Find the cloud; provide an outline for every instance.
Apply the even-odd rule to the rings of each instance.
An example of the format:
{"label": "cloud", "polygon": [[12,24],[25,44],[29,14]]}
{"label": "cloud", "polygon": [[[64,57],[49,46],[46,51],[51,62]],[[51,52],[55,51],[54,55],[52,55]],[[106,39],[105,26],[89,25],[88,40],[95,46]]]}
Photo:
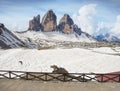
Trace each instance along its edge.
{"label": "cloud", "polygon": [[113,36],[115,36],[120,39],[120,15],[117,15],[116,18],[115,22],[110,23],[112,22],[98,22],[98,25],[94,33],[94,36],[101,35],[101,34],[104,35],[109,34]]}
{"label": "cloud", "polygon": [[87,5],[84,5],[81,9],[80,7],[79,14],[82,16],[86,16],[95,15],[96,13],[95,7],[98,5],[95,4],[91,4]]}
{"label": "cloud", "polygon": [[96,6],[98,5],[94,4],[87,4],[89,5],[85,5],[79,9],[78,14],[79,15],[75,14],[74,13],[73,18],[76,24],[84,31],[90,34],[94,34],[93,33],[95,29],[95,25],[96,27],[95,22],[96,22],[94,18],[96,14]]}
{"label": "cloud", "polygon": [[110,32],[114,33],[115,34],[120,34],[120,16],[119,14],[116,18],[116,21],[113,27]]}

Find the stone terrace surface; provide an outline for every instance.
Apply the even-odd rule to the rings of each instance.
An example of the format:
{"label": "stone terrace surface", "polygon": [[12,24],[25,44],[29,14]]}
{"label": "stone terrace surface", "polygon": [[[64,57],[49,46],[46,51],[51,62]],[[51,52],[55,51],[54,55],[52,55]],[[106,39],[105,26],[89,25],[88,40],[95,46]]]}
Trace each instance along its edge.
{"label": "stone terrace surface", "polygon": [[4,79],[0,79],[0,91],[119,91],[120,89],[120,83],[106,83],[90,82],[85,83],[75,82],[48,82],[34,81],[26,80],[28,81],[24,80],[14,80]]}

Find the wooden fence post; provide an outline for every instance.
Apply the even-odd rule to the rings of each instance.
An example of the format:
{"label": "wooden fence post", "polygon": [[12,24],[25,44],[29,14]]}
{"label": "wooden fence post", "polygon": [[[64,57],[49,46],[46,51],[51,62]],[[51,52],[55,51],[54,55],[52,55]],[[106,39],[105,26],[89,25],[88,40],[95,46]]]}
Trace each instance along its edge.
{"label": "wooden fence post", "polygon": [[28,72],[26,72],[26,80],[28,80]]}
{"label": "wooden fence post", "polygon": [[11,79],[11,73],[13,72],[9,71],[8,74],[9,72],[9,77],[7,77]]}
{"label": "wooden fence post", "polygon": [[120,74],[119,77],[119,81],[118,81],[120,84]]}
{"label": "wooden fence post", "polygon": [[102,73],[101,76],[101,82],[104,82],[104,78],[103,80],[104,75]]}
{"label": "wooden fence post", "polygon": [[63,79],[64,83],[66,80],[65,76],[66,78],[66,74],[64,72],[63,76],[64,78]]}
{"label": "wooden fence post", "polygon": [[45,73],[44,76],[45,74],[45,81],[49,81],[47,79],[47,75],[49,74]]}
{"label": "wooden fence post", "polygon": [[85,74],[82,74],[83,78],[82,76],[83,82],[85,82]]}

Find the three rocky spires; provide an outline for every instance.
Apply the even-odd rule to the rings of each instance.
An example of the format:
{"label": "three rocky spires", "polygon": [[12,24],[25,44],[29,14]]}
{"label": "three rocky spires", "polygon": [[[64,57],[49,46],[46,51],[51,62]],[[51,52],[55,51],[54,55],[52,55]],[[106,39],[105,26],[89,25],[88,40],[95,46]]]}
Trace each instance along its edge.
{"label": "three rocky spires", "polygon": [[29,22],[29,26],[28,30],[39,31],[40,31],[40,30],[45,32],[58,31],[62,32],[66,34],[70,34],[74,32],[75,32],[80,35],[82,32],[80,28],[77,28],[79,27],[75,24],[74,23],[72,19],[68,14],[64,14],[64,15],[60,20],[58,26],[57,23],[57,17],[53,11],[54,10],[49,10],[44,16],[42,19],[41,23],[40,20],[40,15],[38,15],[31,20]]}

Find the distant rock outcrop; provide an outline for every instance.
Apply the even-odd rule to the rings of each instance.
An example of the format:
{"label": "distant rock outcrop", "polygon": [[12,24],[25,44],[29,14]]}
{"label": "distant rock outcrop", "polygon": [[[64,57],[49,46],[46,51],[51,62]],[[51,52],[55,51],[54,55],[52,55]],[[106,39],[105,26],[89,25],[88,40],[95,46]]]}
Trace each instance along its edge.
{"label": "distant rock outcrop", "polygon": [[74,32],[74,27],[73,29],[74,23],[72,19],[68,14],[64,14],[64,15],[61,19],[58,26],[58,30],[63,32],[64,33],[69,34]]}
{"label": "distant rock outcrop", "polygon": [[28,30],[31,30],[38,31],[42,28],[40,22],[40,15],[37,15],[37,16],[33,18],[33,19],[29,21],[29,26]]}
{"label": "distant rock outcrop", "polygon": [[48,32],[56,30],[57,24],[57,20],[56,22],[57,18],[55,14],[52,10],[49,10],[44,16],[42,20],[42,23],[43,31]]}
{"label": "distant rock outcrop", "polygon": [[40,31],[40,30],[44,32],[48,32],[57,31],[67,34],[70,34],[75,33],[77,37],[78,36],[79,36],[83,34],[84,35],[88,37],[88,38],[91,37],[88,33],[82,31],[81,28],[80,28],[75,24],[74,23],[74,22],[71,17],[67,14],[63,14],[65,15],[60,19],[58,26],[57,23],[57,17],[53,11],[54,10],[49,10],[43,17],[41,23],[40,20],[40,15],[38,15],[31,20],[29,22],[29,26],[28,30],[36,31]]}
{"label": "distant rock outcrop", "polygon": [[75,24],[74,23],[72,19],[68,14],[64,14],[64,16],[60,19],[59,24],[58,26],[57,23],[57,17],[53,11],[51,10],[49,10],[44,16],[42,19],[42,21],[40,24],[40,15],[38,15],[31,20],[29,22],[29,26],[28,30],[38,31],[41,30],[45,32],[58,31],[62,32],[66,34],[70,34],[75,32],[79,35],[81,35],[82,32],[80,28],[77,28],[79,27]]}
{"label": "distant rock outcrop", "polygon": [[73,28],[74,32],[78,34],[79,35],[81,35],[82,31],[81,28],[80,28],[75,24],[74,23]]}

